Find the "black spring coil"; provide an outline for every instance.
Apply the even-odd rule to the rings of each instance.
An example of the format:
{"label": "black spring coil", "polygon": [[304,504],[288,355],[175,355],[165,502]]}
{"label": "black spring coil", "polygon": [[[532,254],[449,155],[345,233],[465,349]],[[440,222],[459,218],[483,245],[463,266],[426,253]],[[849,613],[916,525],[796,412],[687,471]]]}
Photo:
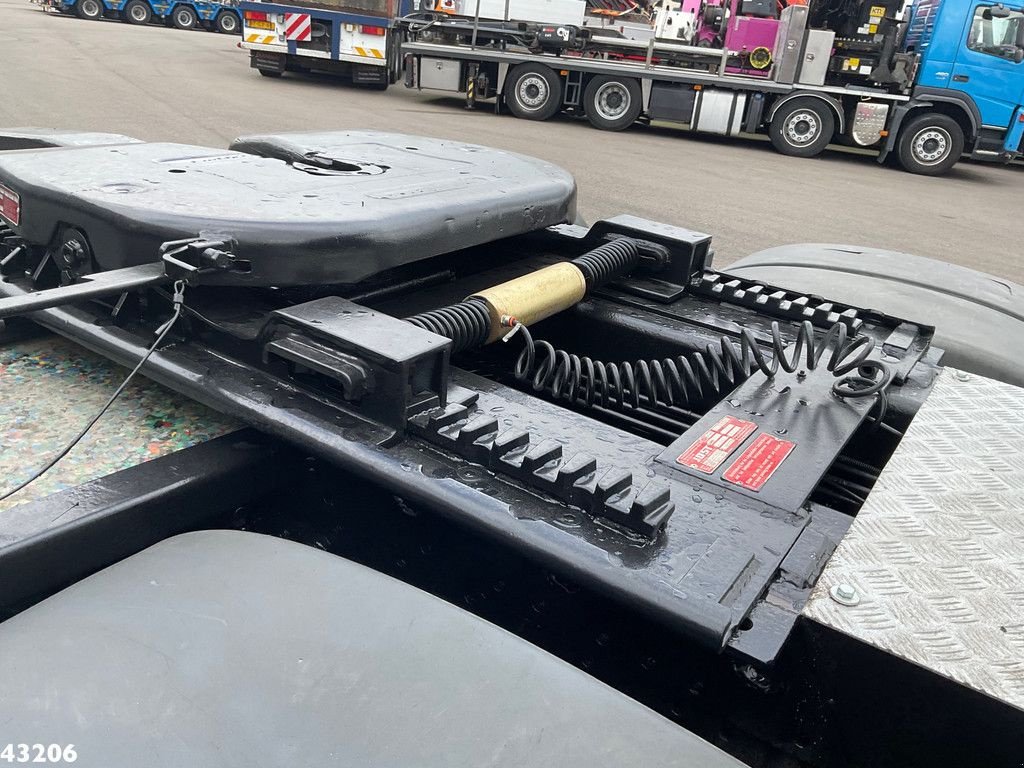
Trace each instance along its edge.
{"label": "black spring coil", "polygon": [[450,339],[453,341],[452,354],[484,345],[490,333],[490,315],[486,304],[482,299],[472,298],[461,302],[406,318],[407,321],[419,327]]}
{"label": "black spring coil", "polygon": [[528,383],[536,391],[544,391],[554,400],[564,399],[584,405],[621,410],[628,407],[686,406],[733,388],[757,369],[772,378],[780,367],[791,374],[799,368],[816,369],[827,351],[832,350],[825,367],[837,377],[832,387],[833,393],[840,397],[861,398],[882,393],[881,411],[876,420],[880,422],[885,410],[884,389],[891,378],[891,371],[883,362],[867,359],[875,345],[867,335],[850,339],[845,325],[837,323],[828,330],[820,343],[815,341],[813,325],[806,320],[801,325],[790,357],[777,322],[772,323],[771,355],[766,357],[750,330],[744,329],[738,344],[726,336],[721,337],[719,347],[709,344],[704,351],[658,360],[642,360],[634,362],[608,363],[556,349],[547,341],[534,341],[528,329],[521,326],[517,332],[523,336],[525,346],[515,365],[514,374],[517,380]]}
{"label": "black spring coil", "polygon": [[634,240],[622,237],[604,244],[570,261],[584,274],[588,293],[594,288],[623,275],[632,270],[640,261],[639,244]]}

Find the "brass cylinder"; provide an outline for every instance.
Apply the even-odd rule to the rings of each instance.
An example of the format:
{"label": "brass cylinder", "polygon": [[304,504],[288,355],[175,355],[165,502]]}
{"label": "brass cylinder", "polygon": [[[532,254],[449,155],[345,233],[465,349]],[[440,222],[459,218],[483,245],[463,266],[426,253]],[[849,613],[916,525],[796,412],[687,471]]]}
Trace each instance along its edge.
{"label": "brass cylinder", "polygon": [[486,343],[492,343],[504,335],[515,321],[528,326],[569,308],[580,302],[586,294],[586,283],[583,273],[570,262],[560,262],[478,292],[468,298],[482,298],[488,306],[491,319],[491,332]]}

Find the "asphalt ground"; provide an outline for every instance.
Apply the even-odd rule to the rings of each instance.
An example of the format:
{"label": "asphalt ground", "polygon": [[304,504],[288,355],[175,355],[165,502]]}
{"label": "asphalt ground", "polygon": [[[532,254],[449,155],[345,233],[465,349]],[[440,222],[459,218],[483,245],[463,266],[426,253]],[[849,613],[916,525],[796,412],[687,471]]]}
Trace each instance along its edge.
{"label": "asphalt ground", "polygon": [[698,137],[669,126],[638,126],[620,133],[597,132],[584,121],[565,116],[541,123],[494,115],[487,106],[467,112],[460,98],[406,89],[400,84],[383,93],[360,89],[328,77],[287,75],[278,81],[262,77],[248,66],[248,54],[236,47],[238,38],[202,31],[185,32],[156,25],[141,28],[114,21],[92,22],[46,12],[24,0],[0,0],[4,32],[0,85],[0,127],[31,126],[117,132],[143,138],[222,147],[238,135],[252,132],[363,128],[398,131],[470,141],[542,157],[569,169],[578,179],[582,214],[589,220],[625,212],[713,234],[717,267],[762,248],[796,242],[827,242],[870,246],[929,256],[1024,282],[1024,167],[963,163],[942,178],[917,177],[880,164],[865,154],[838,148],[810,161],[778,155],[763,138]]}

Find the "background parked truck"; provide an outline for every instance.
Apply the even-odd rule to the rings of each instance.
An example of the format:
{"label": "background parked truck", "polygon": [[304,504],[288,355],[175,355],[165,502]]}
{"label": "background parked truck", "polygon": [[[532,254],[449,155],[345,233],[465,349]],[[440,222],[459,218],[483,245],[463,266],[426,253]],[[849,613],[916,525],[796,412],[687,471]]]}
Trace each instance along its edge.
{"label": "background parked truck", "polygon": [[285,72],[321,71],[350,78],[352,83],[383,89],[399,79],[401,62],[399,47],[394,21],[395,17],[411,10],[410,0],[302,0],[288,3],[242,2],[239,6],[244,23],[242,47],[250,51],[250,64],[264,76],[279,77]]}
{"label": "background parked truck", "polygon": [[[621,131],[641,119],[681,123],[694,131],[717,134],[766,133],[780,153],[804,157],[816,156],[832,141],[875,150],[880,162],[893,155],[907,171],[934,176],[948,171],[962,155],[981,160],[1009,161],[1024,151],[1024,17],[1020,5],[947,0],[916,0],[903,9],[901,0],[812,0],[808,5],[744,0],[685,0],[653,6],[648,37],[642,40],[636,24],[594,26],[593,12],[583,0],[510,0],[500,18],[488,18],[469,0],[447,12],[419,11],[398,22],[405,36],[405,83],[408,87],[465,93],[470,103],[490,99],[524,119],[545,120],[565,109],[585,116],[596,128]],[[536,9],[558,6],[559,22],[546,24]]]}

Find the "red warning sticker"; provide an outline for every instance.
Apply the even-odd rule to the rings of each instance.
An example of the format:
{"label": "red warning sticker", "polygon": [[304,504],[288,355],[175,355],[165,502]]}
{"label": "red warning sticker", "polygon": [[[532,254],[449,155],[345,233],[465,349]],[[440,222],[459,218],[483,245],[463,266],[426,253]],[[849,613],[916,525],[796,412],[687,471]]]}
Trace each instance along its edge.
{"label": "red warning sticker", "polygon": [[755,431],[756,425],[752,422],[741,420],[731,416],[725,416],[687,448],[685,452],[677,458],[677,463],[706,474],[712,474],[745,439]]}
{"label": "red warning sticker", "polygon": [[723,475],[724,480],[753,491],[759,491],[795,447],[795,443],[779,439],[762,432],[751,444],[732,464]]}
{"label": "red warning sticker", "polygon": [[4,185],[0,184],[0,215],[12,224],[17,226],[20,222],[20,196],[15,192]]}

